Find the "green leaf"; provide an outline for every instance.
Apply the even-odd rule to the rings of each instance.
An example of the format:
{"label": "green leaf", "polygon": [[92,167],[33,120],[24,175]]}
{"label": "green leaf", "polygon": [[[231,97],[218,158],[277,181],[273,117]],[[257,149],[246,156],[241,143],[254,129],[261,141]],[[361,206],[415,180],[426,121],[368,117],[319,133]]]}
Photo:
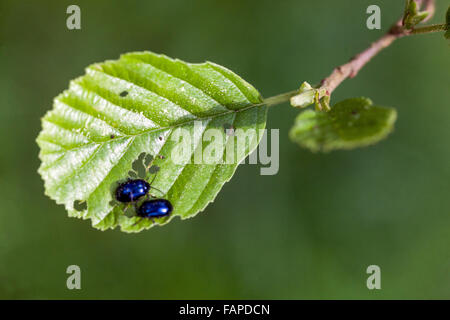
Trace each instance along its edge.
{"label": "green leaf", "polygon": [[412,0],[408,0],[406,3],[405,11],[403,19],[403,24],[407,29],[411,29],[425,19],[429,14],[429,12],[425,11],[419,11],[418,12],[419,8],[416,2],[417,1]]}
{"label": "green leaf", "polygon": [[[132,207],[125,210],[124,206],[114,202],[114,191],[118,184],[128,177],[156,177],[151,168],[160,169],[152,186],[162,191],[163,195],[155,194],[169,200],[174,208],[172,216],[154,220],[156,225],[165,224],[176,216],[183,219],[192,217],[202,210],[214,199],[224,183],[232,177],[237,166],[258,144],[265,126],[267,109],[256,89],[228,69],[210,62],[198,64],[192,64],[148,52],[137,52],[122,55],[119,60],[90,65],[85,75],[70,82],[70,88],[55,98],[53,108],[42,119],[42,130],[37,139],[42,163],[39,172],[45,183],[45,193],[59,204],[64,205],[70,216],[91,220],[94,227],[103,230],[120,226],[123,232],[136,232],[149,228],[154,224],[150,220],[137,218]],[[226,156],[224,150],[232,141],[224,129],[228,125],[245,133],[256,129],[256,135],[250,138],[234,163],[215,163],[211,164],[193,163],[181,164],[171,158],[172,152],[178,143],[172,138],[182,130],[195,134],[189,158],[193,159],[195,153],[205,151],[209,143],[200,143],[206,130],[216,128],[224,142],[224,148],[218,151],[219,158]]]}
{"label": "green leaf", "polygon": [[392,131],[396,118],[396,109],[374,106],[369,98],[352,98],[340,102],[333,106],[329,112],[324,112],[309,110],[304,111],[297,116],[295,123],[290,132],[290,138],[301,146],[309,149],[314,152],[321,151],[326,152],[337,149],[350,149],[369,145],[375,143],[384,138]]}

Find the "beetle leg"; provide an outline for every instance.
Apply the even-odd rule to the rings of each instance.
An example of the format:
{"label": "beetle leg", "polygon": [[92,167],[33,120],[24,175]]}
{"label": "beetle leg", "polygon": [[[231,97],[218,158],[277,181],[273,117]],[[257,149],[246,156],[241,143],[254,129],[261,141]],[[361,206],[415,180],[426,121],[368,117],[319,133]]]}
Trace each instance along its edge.
{"label": "beetle leg", "polygon": [[142,218],[138,219],[132,226],[133,227],[137,225],[142,219]]}

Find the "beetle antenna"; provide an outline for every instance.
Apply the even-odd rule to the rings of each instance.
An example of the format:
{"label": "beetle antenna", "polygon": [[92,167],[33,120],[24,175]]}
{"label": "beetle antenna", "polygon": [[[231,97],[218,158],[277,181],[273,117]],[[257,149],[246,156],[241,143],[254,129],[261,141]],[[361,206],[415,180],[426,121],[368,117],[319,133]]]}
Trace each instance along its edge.
{"label": "beetle antenna", "polygon": [[158,191],[163,195],[165,194],[165,193],[157,188],[151,186],[151,189],[154,189]]}
{"label": "beetle antenna", "polygon": [[150,183],[151,186],[152,184],[156,178],[157,174],[158,174],[159,170],[157,171],[156,172],[153,178]]}
{"label": "beetle antenna", "polygon": [[149,183],[151,188],[156,190],[159,191],[162,195],[166,194],[160,190],[159,189],[152,186],[153,183],[156,178],[157,174],[158,174],[159,170],[157,171],[156,172],[150,183]]}

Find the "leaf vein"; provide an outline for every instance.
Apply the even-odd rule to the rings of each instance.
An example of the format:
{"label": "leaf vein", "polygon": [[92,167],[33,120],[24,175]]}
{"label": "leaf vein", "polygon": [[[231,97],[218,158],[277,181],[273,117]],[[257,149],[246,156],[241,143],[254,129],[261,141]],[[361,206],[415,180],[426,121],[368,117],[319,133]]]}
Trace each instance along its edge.
{"label": "leaf vein", "polygon": [[[151,63],[138,58],[139,57],[127,57],[127,59],[133,60],[137,60],[145,64],[149,65],[158,70],[174,78],[186,83],[195,88],[199,90],[211,99],[217,104],[230,111],[234,111],[235,110],[229,108],[228,106],[224,105],[218,101],[210,94],[200,88],[194,84],[187,80],[177,76]],[[196,72],[189,68],[189,67],[186,63],[185,65],[186,67],[193,72],[196,73]]]}
{"label": "leaf vein", "polygon": [[[169,102],[175,106],[186,112],[190,115],[194,117],[196,117],[196,115],[192,113],[183,106],[164,96],[157,92],[146,87],[144,87],[138,84],[130,79],[126,79],[117,75],[113,75],[103,70],[102,69],[102,73],[114,79],[124,81],[133,85],[143,90],[150,92],[154,94],[160,98]],[[146,80],[154,83],[153,81],[146,79]]]}
{"label": "leaf vein", "polygon": [[154,124],[159,125],[159,124],[155,122],[156,121],[150,119],[141,113],[136,112],[130,109],[123,107],[125,106],[118,105],[109,99],[103,94],[87,87],[86,84],[78,83],[76,84],[81,87],[84,90],[90,93],[99,97],[114,107],[124,110],[138,117],[142,117]]}
{"label": "leaf vein", "polygon": [[[200,200],[212,179],[219,165],[220,164],[216,164],[214,169],[212,173],[208,179],[208,181],[205,185],[205,187],[202,191],[197,198],[197,199],[193,204],[187,211],[186,209],[186,213],[189,213],[197,204]],[[224,145],[224,150],[225,149],[229,139],[230,139],[230,136],[227,135],[226,141]],[[233,127],[236,117],[236,116],[234,113],[233,118],[231,124]],[[223,159],[223,154],[222,157]]]}
{"label": "leaf vein", "polygon": [[[126,134],[118,127],[111,123],[103,119],[98,116],[94,115],[75,107],[73,105],[61,100],[58,100],[58,103],[60,103],[67,107],[77,112],[84,114],[90,118],[93,119],[100,121],[105,124],[109,127],[114,131],[117,131],[119,134],[124,135]],[[99,113],[93,112],[97,114]]]}

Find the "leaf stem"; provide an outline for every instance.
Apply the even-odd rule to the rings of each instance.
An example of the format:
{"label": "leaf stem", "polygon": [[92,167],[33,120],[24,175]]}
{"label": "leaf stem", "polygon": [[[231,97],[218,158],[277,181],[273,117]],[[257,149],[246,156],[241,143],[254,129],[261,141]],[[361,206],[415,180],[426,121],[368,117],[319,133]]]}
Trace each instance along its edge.
{"label": "leaf stem", "polygon": [[280,104],[286,102],[288,102],[290,99],[292,97],[299,93],[299,90],[295,90],[289,92],[280,94],[275,96],[264,99],[263,104],[263,105],[268,106],[272,106]]}
{"label": "leaf stem", "polygon": [[418,28],[416,28],[408,32],[408,34],[412,35],[417,34],[434,33],[433,32],[445,31],[449,29],[449,25],[444,23],[445,24],[436,24]]}

